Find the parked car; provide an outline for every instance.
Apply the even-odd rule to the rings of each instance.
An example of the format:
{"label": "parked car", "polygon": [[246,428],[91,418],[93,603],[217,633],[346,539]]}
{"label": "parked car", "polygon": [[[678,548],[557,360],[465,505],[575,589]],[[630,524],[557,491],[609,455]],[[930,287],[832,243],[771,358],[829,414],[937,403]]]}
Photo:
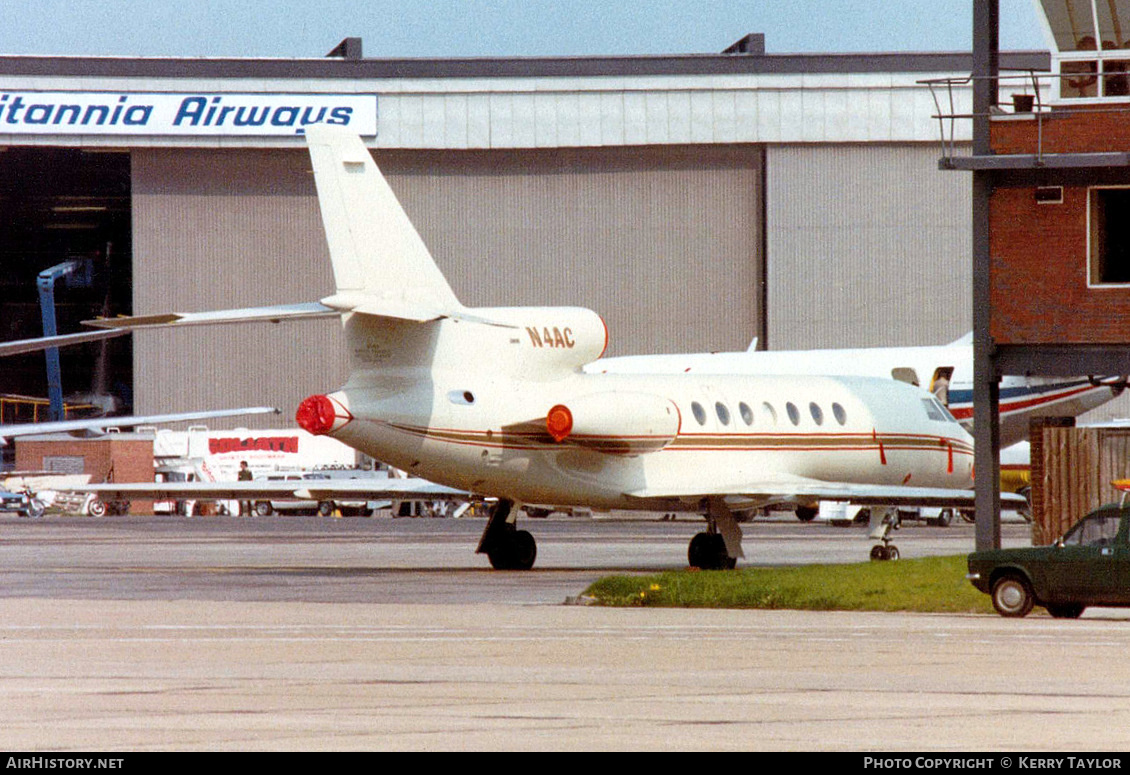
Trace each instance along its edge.
{"label": "parked car", "polygon": [[1078,618],[1088,606],[1130,607],[1130,509],[1125,503],[1106,505],[1085,516],[1051,546],[973,552],[968,557],[968,578],[977,589],[990,595],[995,609],[1005,617],[1024,617],[1037,605],[1044,606],[1053,617]]}
{"label": "parked car", "polygon": [[16,492],[0,489],[0,512],[14,512],[23,517],[39,517],[43,516],[45,509],[44,503],[27,492]]}

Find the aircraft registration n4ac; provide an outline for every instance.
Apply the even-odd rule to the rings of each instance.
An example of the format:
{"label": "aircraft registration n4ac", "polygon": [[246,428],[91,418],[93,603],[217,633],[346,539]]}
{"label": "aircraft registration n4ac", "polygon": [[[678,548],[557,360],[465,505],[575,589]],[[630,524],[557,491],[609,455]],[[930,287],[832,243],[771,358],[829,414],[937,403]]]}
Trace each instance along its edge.
{"label": "aircraft registration n4ac", "polygon": [[[184,325],[340,314],[351,360],[351,376],[336,392],[308,397],[297,410],[297,423],[312,433],[329,435],[414,476],[497,500],[477,548],[499,569],[529,569],[536,560],[536,543],[528,532],[515,527],[519,504],[700,513],[707,527],[690,541],[689,562],[699,568],[732,568],[743,552],[736,512],[775,503],[809,503],[823,498],[873,505],[972,505],[972,439],[932,395],[913,386],[881,378],[697,374],[606,374],[584,369],[603,355],[609,335],[601,316],[587,309],[567,307],[466,308],[457,299],[360,138],[323,127],[309,127],[307,136],[336,287],[334,295],[312,304],[102,321],[101,325]],[[307,489],[313,497],[332,497],[331,491]]]}

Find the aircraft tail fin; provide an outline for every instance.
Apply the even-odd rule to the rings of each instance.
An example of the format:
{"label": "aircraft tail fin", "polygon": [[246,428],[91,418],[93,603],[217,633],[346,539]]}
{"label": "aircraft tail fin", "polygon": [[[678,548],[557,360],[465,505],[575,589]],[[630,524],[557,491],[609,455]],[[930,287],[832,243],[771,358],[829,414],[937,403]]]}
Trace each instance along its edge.
{"label": "aircraft tail fin", "polygon": [[424,319],[458,313],[463,308],[360,138],[331,127],[309,126],[306,133],[336,285],[336,294],[322,301],[329,306],[346,311],[378,307],[417,311],[404,316]]}

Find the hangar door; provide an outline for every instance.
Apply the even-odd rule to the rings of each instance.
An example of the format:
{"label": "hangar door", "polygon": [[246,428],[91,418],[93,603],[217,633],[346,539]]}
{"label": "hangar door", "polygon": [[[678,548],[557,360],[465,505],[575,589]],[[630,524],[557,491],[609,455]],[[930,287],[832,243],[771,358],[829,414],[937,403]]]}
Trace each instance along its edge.
{"label": "hangar door", "polygon": [[[647,352],[743,349],[758,332],[761,315],[761,150],[757,145],[513,151],[377,151],[376,158],[461,301],[468,305],[580,305],[599,311],[610,327],[609,355]],[[307,301],[332,293],[332,283],[308,159],[304,151],[137,149],[133,156],[135,313]],[[135,343],[136,402],[141,411],[268,402],[290,411],[306,394],[337,388],[347,371],[335,323],[323,321],[138,334]]]}
{"label": "hangar door", "polygon": [[937,145],[923,144],[777,145],[767,148],[766,178],[767,198],[766,235],[768,262],[768,345],[773,349],[942,344],[956,339],[972,329],[971,193],[968,178],[937,170]]}

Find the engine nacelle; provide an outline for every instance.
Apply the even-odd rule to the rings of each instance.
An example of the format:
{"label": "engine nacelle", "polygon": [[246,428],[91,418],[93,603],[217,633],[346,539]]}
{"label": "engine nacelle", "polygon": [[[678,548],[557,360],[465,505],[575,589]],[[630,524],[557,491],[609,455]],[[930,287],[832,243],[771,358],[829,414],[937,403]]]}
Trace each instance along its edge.
{"label": "engine nacelle", "polygon": [[484,318],[505,323],[513,328],[497,329],[506,335],[508,358],[516,353],[511,345],[518,344],[520,354],[518,371],[535,378],[576,370],[602,357],[608,343],[608,331],[603,319],[593,311],[577,307],[519,307],[513,308],[475,308],[473,313]]}
{"label": "engine nacelle", "polygon": [[678,436],[681,425],[681,415],[676,405],[669,399],[651,394],[624,392],[608,392],[584,395],[553,407],[547,412],[546,425],[549,434],[559,443],[567,443],[611,454],[640,454],[657,451],[667,446]]}

